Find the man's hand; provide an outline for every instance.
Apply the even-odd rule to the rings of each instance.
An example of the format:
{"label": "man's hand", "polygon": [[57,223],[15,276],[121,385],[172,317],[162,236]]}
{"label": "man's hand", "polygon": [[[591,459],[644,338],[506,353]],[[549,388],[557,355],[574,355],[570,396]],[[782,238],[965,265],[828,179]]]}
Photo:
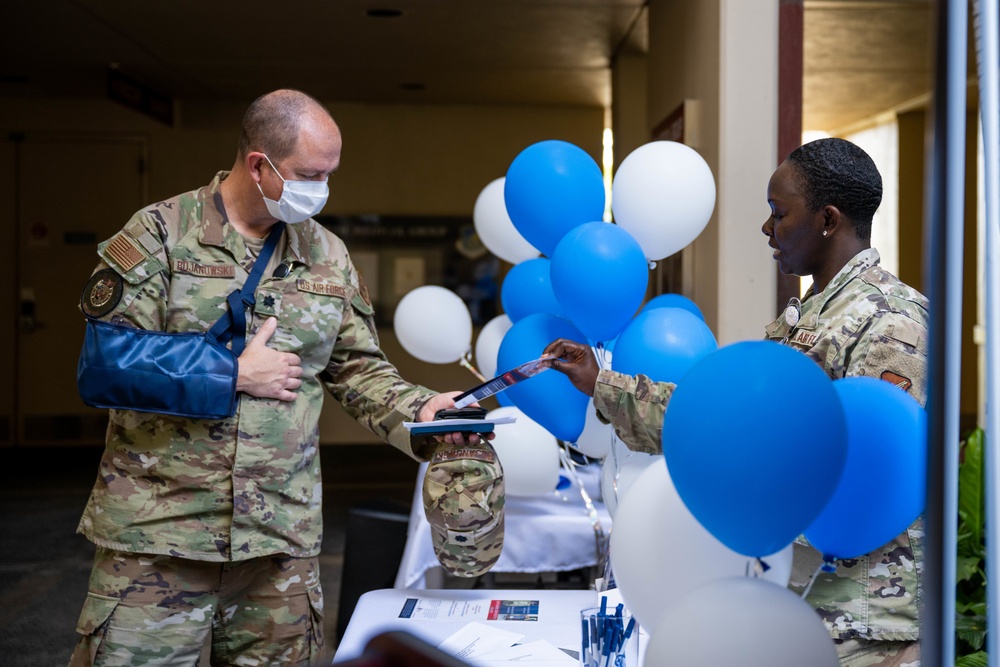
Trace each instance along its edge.
{"label": "man's hand", "polygon": [[[455,391],[438,394],[434,396],[426,402],[419,412],[416,421],[421,422],[433,421],[437,410],[455,408],[454,398],[462,392]],[[460,446],[466,444],[477,444],[482,437],[489,441],[495,438],[495,433],[468,433],[457,432],[434,436],[437,441]],[[478,402],[471,405],[478,406]]]}
{"label": "man's hand", "polygon": [[297,354],[280,352],[268,347],[267,343],[277,329],[277,321],[273,316],[266,320],[257,333],[247,345],[238,360],[238,369],[237,390],[260,398],[274,398],[284,401],[293,401],[297,395],[294,390],[298,389],[302,383],[300,379],[302,375],[301,360]]}
{"label": "man's hand", "polygon": [[555,357],[550,363],[552,368],[566,375],[577,389],[588,396],[593,396],[597,378],[600,370],[592,350],[589,345],[583,344],[570,340],[561,338],[554,341],[545,348],[542,355]]}

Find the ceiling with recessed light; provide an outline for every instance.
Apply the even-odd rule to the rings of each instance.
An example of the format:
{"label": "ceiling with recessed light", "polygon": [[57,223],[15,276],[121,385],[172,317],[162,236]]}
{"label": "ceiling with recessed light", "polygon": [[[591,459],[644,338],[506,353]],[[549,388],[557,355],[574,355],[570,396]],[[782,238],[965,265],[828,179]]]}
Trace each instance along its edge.
{"label": "ceiling with recessed light", "polygon": [[[606,105],[610,96],[610,65],[618,53],[646,53],[646,0],[288,0],[284,2],[201,0],[6,0],[4,13],[5,37],[0,42],[0,96],[103,95],[110,66],[173,98],[245,101],[276,87],[299,87],[326,101],[377,103]],[[918,97],[928,90],[928,0],[814,1],[805,2],[804,129],[840,128]]]}

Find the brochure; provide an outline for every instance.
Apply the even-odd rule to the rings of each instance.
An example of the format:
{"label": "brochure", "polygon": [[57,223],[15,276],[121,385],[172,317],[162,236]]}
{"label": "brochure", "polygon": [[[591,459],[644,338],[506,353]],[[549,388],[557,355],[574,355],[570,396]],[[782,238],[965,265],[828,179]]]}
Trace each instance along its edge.
{"label": "brochure", "polygon": [[465,407],[502,391],[517,383],[539,374],[550,367],[551,356],[544,356],[537,359],[527,362],[469,390],[455,398],[455,404],[457,408]]}
{"label": "brochure", "polygon": [[399,614],[399,618],[411,618],[423,620],[454,620],[458,618],[466,618],[472,620],[494,621],[498,620],[517,621],[537,621],[539,612],[539,600],[502,600],[492,599],[470,600],[446,600],[426,598],[407,598]]}

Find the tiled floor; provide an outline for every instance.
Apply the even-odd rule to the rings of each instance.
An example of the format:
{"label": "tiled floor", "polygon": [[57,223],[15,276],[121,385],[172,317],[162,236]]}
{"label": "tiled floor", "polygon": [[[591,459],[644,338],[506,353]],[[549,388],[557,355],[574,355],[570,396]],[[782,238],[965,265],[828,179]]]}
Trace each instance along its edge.
{"label": "tiled floor", "polygon": [[[0,448],[0,592],[0,665],[7,667],[57,667],[66,664],[76,640],[75,623],[85,596],[94,546],[74,532],[88,496],[101,453],[98,447],[69,448]],[[325,526],[321,568],[326,604],[325,626],[330,658],[336,647],[337,608],[344,549],[345,526],[348,509],[373,498],[393,499],[410,504],[418,464],[387,446],[369,445],[365,446],[326,446],[322,448]]]}

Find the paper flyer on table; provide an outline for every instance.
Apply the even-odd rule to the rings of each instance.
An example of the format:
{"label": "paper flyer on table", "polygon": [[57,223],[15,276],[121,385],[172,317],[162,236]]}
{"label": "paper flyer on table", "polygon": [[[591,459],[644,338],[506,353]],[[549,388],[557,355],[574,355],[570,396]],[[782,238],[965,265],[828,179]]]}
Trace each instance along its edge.
{"label": "paper flyer on table", "polygon": [[476,667],[487,667],[509,662],[530,662],[534,665],[551,665],[555,667],[578,664],[578,659],[569,655],[564,651],[547,641],[539,640],[523,644],[518,643],[524,635],[474,621],[464,626],[439,644],[438,648]]}
{"label": "paper flyer on table", "polygon": [[438,645],[440,649],[454,656],[464,660],[510,647],[523,638],[524,635],[474,621],[464,626]]}
{"label": "paper flyer on table", "polygon": [[544,356],[525,363],[471,389],[455,398],[455,404],[457,408],[465,407],[502,391],[517,383],[534,376],[550,368],[549,362],[554,358],[550,356]]}
{"label": "paper flyer on table", "polygon": [[464,659],[465,661],[476,667],[490,667],[509,662],[529,663],[534,667],[564,667],[568,665],[579,665],[578,657],[571,656],[561,649],[545,640],[538,640],[524,644],[519,644]]}
{"label": "paper flyer on table", "polygon": [[521,621],[537,621],[539,612],[539,600],[508,600],[492,599],[470,600],[446,600],[427,598],[407,598],[399,614],[399,618],[410,618],[422,620],[434,620],[451,621],[459,619],[490,621],[496,620]]}

